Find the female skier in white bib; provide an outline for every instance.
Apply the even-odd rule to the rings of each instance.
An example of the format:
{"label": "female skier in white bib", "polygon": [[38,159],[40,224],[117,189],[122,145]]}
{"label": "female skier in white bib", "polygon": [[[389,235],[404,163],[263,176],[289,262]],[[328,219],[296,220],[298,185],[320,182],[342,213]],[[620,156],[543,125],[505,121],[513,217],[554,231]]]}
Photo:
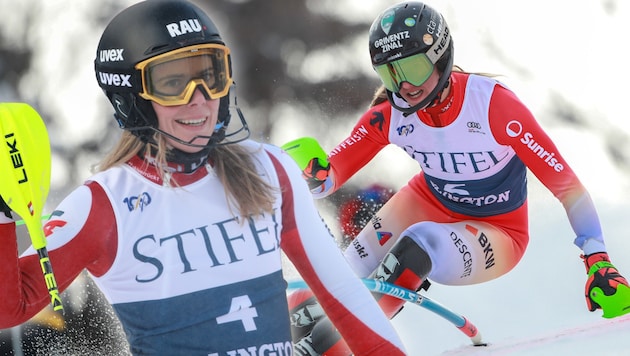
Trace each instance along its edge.
{"label": "female skier in white bib", "polygon": [[[247,140],[249,132],[239,109],[236,122],[241,124],[237,130],[227,130],[231,118],[229,98],[233,87],[230,53],[210,18],[195,5],[182,1],[143,1],[124,10],[112,19],[99,40],[95,63],[96,79],[114,108],[116,120],[124,130],[119,142],[98,166],[98,172],[61,202],[45,225],[49,254],[61,292],[86,268],[113,307],[124,328],[133,355],[208,355],[259,354],[292,355],[286,288],[281,265],[281,248],[290,258],[356,354],[404,355],[402,343],[373,298],[347,265],[316,210],[309,191],[295,162],[279,148]],[[18,258],[15,227],[10,211],[4,202],[0,222],[0,265],[1,279],[0,329],[23,323],[47,305],[49,298],[35,251],[31,248]]]}

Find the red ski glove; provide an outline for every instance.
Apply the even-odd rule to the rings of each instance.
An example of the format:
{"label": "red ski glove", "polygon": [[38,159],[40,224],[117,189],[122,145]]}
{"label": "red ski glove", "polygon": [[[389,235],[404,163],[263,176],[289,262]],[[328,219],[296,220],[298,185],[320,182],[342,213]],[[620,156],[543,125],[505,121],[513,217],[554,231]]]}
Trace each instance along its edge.
{"label": "red ski glove", "polygon": [[311,190],[319,186],[324,183],[328,176],[330,168],[325,151],[316,140],[310,137],[302,137],[287,143],[281,147],[295,160],[299,167],[303,172],[303,176]]}
{"label": "red ski glove", "polygon": [[303,177],[306,181],[310,189],[314,189],[324,183],[328,176],[330,167],[326,161],[326,167],[323,167],[320,162],[320,159],[314,158],[308,162],[306,167],[303,171]]}
{"label": "red ski glove", "polygon": [[586,256],[582,255],[588,276],[585,289],[585,296],[588,309],[592,311],[599,309],[603,309],[603,317],[608,318],[613,318],[630,312],[630,288],[627,281],[611,263],[607,253],[603,252],[599,252]]}

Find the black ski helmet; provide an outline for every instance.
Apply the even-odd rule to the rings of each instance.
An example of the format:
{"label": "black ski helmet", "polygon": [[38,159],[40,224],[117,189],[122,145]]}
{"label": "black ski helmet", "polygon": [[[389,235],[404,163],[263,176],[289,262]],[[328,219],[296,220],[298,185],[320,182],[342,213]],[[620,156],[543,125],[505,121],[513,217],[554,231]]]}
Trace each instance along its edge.
{"label": "black ski helmet", "polygon": [[[132,5],[115,16],[106,27],[98,44],[95,62],[95,72],[98,85],[102,88],[115,110],[115,117],[121,128],[128,130],[146,142],[152,140],[153,132],[158,130],[157,117],[150,102],[138,95],[142,90],[142,81],[141,72],[134,67],[140,62],[159,55],[186,47],[202,44],[224,44],[216,26],[204,11],[189,2],[177,0],[149,0]],[[220,99],[218,122],[221,128],[212,135],[209,145],[218,143],[225,138],[225,131],[230,119],[229,108],[229,94]],[[227,68],[230,76],[232,68]]]}
{"label": "black ski helmet", "polygon": [[414,112],[436,102],[448,83],[453,65],[453,43],[449,29],[445,20],[441,14],[429,6],[421,2],[404,2],[387,8],[379,15],[372,24],[369,33],[369,50],[373,68],[418,54],[426,54],[440,74],[438,84],[425,100],[412,107],[401,107],[394,102],[392,90],[387,90],[388,99],[395,108],[407,114]]}

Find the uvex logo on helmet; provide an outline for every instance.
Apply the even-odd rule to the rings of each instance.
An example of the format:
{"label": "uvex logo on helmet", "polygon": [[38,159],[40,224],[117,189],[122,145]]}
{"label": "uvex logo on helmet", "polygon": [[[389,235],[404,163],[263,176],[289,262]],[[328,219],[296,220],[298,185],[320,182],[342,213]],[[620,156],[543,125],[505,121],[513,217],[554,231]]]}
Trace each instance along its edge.
{"label": "uvex logo on helmet", "polygon": [[132,88],[131,79],[131,74],[113,73],[101,72],[97,72],[99,81],[103,85],[117,87],[125,87]]}
{"label": "uvex logo on helmet", "polygon": [[124,59],[123,55],[124,49],[107,49],[103,50],[99,50],[99,58],[100,62],[109,62],[124,61]]}
{"label": "uvex logo on helmet", "polygon": [[166,29],[167,29],[171,37],[175,37],[187,34],[187,33],[202,32],[202,27],[198,19],[188,19],[186,20],[182,20],[178,22],[171,23],[166,25]]}

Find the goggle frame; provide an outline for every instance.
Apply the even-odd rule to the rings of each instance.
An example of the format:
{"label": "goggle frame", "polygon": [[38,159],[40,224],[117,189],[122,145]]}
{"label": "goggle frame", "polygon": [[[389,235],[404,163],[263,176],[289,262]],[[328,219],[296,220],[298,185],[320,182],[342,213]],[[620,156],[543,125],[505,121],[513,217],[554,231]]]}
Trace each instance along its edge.
{"label": "goggle frame", "polygon": [[[219,99],[227,95],[233,83],[231,75],[230,50],[227,46],[220,44],[199,44],[167,52],[145,60],[136,64],[135,68],[140,71],[142,87],[139,96],[163,106],[175,106],[188,104],[197,88],[202,88],[210,99]],[[204,79],[198,78],[192,78],[178,95],[164,95],[156,94],[151,88],[151,81],[150,68],[154,66],[181,59],[197,56],[208,55],[216,57],[217,49],[221,51],[220,65],[221,69],[214,67],[215,73],[215,78],[222,78],[220,74],[225,74],[225,78],[221,80],[223,87],[218,90],[214,90],[209,87]],[[217,70],[222,71],[217,74]]]}

